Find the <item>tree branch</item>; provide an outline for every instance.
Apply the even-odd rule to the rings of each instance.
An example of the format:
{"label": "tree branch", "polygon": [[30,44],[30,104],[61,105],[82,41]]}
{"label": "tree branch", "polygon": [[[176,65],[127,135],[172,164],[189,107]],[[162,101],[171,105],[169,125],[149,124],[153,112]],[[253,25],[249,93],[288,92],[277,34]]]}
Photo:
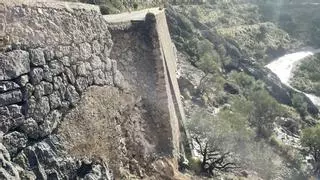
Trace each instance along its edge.
{"label": "tree branch", "polygon": [[203,151],[201,143],[198,137],[195,137],[194,139],[199,146],[200,148],[200,152],[203,156]]}
{"label": "tree branch", "polygon": [[[221,166],[216,166],[217,169],[222,170],[231,169],[235,168],[239,168],[238,165],[237,167],[235,163],[227,163]],[[231,166],[232,165],[234,166]]]}

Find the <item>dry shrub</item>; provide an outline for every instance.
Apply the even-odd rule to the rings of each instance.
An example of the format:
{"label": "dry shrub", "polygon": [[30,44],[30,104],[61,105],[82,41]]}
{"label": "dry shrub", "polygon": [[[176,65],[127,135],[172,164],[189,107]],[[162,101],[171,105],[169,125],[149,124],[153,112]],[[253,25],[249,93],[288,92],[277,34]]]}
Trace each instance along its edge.
{"label": "dry shrub", "polygon": [[65,140],[65,147],[70,154],[78,158],[101,158],[109,163],[112,169],[118,169],[119,159],[121,159],[121,151],[124,147],[124,145],[121,141],[121,121],[123,121],[120,113],[134,103],[134,97],[128,94],[120,93],[118,89],[113,87],[91,87],[83,96],[78,106],[73,109],[69,114],[67,114],[59,129],[59,133]]}

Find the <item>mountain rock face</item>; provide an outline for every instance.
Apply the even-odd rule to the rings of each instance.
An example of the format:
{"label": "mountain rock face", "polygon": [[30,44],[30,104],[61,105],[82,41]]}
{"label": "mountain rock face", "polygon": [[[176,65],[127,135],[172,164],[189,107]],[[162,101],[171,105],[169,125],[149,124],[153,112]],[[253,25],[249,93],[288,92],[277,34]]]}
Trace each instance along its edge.
{"label": "mountain rock face", "polygon": [[0,1],[0,66],[0,125],[1,139],[0,144],[2,165],[0,169],[0,179],[107,179],[136,177],[141,178],[147,177],[156,179],[175,176],[176,160],[182,150],[179,126],[184,115],[181,107],[180,96],[175,77],[175,66],[168,66],[175,58],[173,46],[167,29],[158,31],[157,23],[166,23],[163,12],[148,14],[147,18],[135,23],[127,22],[123,25],[109,24],[102,16],[95,6],[70,3],[16,1],[12,2]]}

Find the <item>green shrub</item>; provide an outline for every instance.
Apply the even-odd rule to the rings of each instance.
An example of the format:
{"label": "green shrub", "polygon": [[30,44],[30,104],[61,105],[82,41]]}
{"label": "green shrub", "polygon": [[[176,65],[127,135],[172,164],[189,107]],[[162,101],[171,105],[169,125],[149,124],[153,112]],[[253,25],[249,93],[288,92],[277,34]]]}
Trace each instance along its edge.
{"label": "green shrub", "polygon": [[223,44],[219,44],[217,47],[217,52],[219,53],[220,57],[225,57],[227,53],[227,51],[224,45]]}
{"label": "green shrub", "polygon": [[273,124],[268,122],[269,123],[263,124],[259,124],[257,127],[257,133],[258,137],[267,138],[271,136],[273,132]]}
{"label": "green shrub", "polygon": [[268,138],[271,136],[273,129],[273,123],[275,122],[275,118],[282,115],[282,114],[284,110],[283,109],[273,97],[271,97],[269,93],[265,90],[261,90],[254,92],[250,95],[250,97],[251,101],[252,99],[253,105],[253,110],[251,114],[250,120],[251,124],[255,126],[257,128],[256,131],[258,137]]}
{"label": "green shrub", "polygon": [[318,125],[316,126],[304,129],[302,133],[301,144],[308,149],[308,154],[313,156],[314,161],[312,161],[313,168],[314,172],[315,175],[319,176],[320,174],[320,125]]}
{"label": "green shrub", "polygon": [[206,53],[202,55],[201,55],[199,60],[196,64],[198,68],[202,70],[205,74],[218,72],[219,70],[219,66],[217,62],[218,60],[217,56],[212,56],[212,54]]}
{"label": "green shrub", "polygon": [[196,28],[192,25],[194,24],[185,16],[180,14],[179,16],[181,28],[184,28],[182,29],[188,32],[194,32],[192,31]]}
{"label": "green shrub", "polygon": [[136,11],[138,9],[138,5],[139,4],[135,3],[134,2],[133,7]]}
{"label": "green shrub", "polygon": [[271,145],[277,148],[280,148],[281,146],[281,142],[280,142],[275,138],[277,137],[271,136],[270,141],[269,139],[270,145]]}
{"label": "green shrub", "polygon": [[230,79],[234,81],[235,83],[244,88],[249,89],[253,86],[254,86],[255,80],[252,76],[250,76],[243,72],[239,72],[233,71],[230,73]]}
{"label": "green shrub", "polygon": [[232,71],[229,76],[230,81],[236,84],[240,87],[242,92],[246,97],[250,96],[253,92],[264,89],[264,83],[260,81],[255,80],[254,77],[250,76],[247,74],[243,72],[240,72]]}
{"label": "green shrub", "polygon": [[201,170],[201,161],[200,159],[196,157],[193,157],[189,159],[189,164],[190,170],[195,172],[196,174],[200,174]]}
{"label": "green shrub", "polygon": [[110,10],[109,7],[105,6],[106,5],[101,5],[100,7],[100,11],[102,15],[106,15],[110,14]]}
{"label": "green shrub", "polygon": [[304,98],[301,94],[293,94],[292,101],[293,107],[295,107],[295,108],[298,112],[302,118],[306,118],[304,117],[308,114],[307,109],[307,103]]}
{"label": "green shrub", "polygon": [[196,18],[199,18],[199,13],[197,8],[192,8],[190,11],[191,15]]}
{"label": "green shrub", "polygon": [[294,76],[291,85],[296,88],[300,90],[305,92],[314,94],[318,96],[320,96],[320,80],[319,82],[320,76],[320,71],[318,67],[319,67],[320,63],[320,55],[316,55],[309,58],[308,58],[293,72]]}
{"label": "green shrub", "polygon": [[117,0],[110,0],[111,4],[116,8],[120,10],[122,10],[124,7],[123,3],[121,1]]}

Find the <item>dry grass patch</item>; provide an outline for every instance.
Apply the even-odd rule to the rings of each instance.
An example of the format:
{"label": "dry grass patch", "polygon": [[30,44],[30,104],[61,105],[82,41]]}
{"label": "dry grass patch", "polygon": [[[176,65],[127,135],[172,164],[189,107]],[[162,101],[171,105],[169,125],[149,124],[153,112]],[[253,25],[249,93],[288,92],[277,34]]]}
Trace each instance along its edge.
{"label": "dry grass patch", "polygon": [[119,92],[118,88],[110,87],[91,87],[83,96],[78,106],[69,113],[66,116],[59,129],[59,133],[65,140],[65,146],[70,154],[78,158],[101,158],[109,163],[112,169],[118,169],[118,165],[121,154],[121,151],[124,147],[121,137],[122,133],[121,124],[123,120],[120,113],[127,110],[133,104],[135,99],[132,95]]}

